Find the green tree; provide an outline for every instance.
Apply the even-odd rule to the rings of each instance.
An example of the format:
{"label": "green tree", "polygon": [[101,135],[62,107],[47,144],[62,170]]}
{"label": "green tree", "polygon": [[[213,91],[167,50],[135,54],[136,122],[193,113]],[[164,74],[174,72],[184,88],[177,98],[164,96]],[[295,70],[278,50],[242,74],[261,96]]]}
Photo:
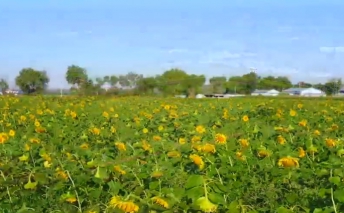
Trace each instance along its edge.
{"label": "green tree", "polygon": [[97,85],[99,85],[101,87],[106,81],[105,82],[104,78],[97,77],[95,80]]}
{"label": "green tree", "polygon": [[212,87],[213,94],[214,93],[221,93],[225,92],[226,84],[227,80],[226,77],[221,77],[221,76],[219,77],[214,77],[210,78],[209,82]]}
{"label": "green tree", "polygon": [[16,85],[25,93],[39,93],[43,92],[46,88],[50,80],[45,71],[41,71],[35,70],[31,68],[25,68],[20,71],[18,76],[15,79]]}
{"label": "green tree", "polygon": [[292,87],[292,83],[290,81],[287,77],[280,76],[276,77],[272,76],[269,76],[259,79],[257,86],[257,89],[275,89],[281,91],[288,88]]}
{"label": "green tree", "polygon": [[312,87],[312,84],[302,81],[300,82],[298,82],[298,83],[293,86],[295,87],[304,88],[308,88]]}
{"label": "green tree", "polygon": [[112,87],[113,87],[117,84],[119,80],[117,76],[113,75],[111,76],[110,77],[109,82]]}
{"label": "green tree", "polygon": [[244,74],[242,77],[242,85],[243,93],[247,94],[251,94],[257,87],[259,79],[259,77],[255,72],[251,72],[247,74]]}
{"label": "green tree", "polygon": [[339,91],[341,87],[342,83],[342,80],[340,79],[333,79],[329,80],[329,81],[325,83],[323,88],[325,93],[327,94],[325,95],[336,95]]}
{"label": "green tree", "polygon": [[244,83],[245,83],[242,77],[243,76],[233,76],[229,78],[226,84],[226,93],[235,93],[233,94],[240,93],[238,94],[244,93],[245,88],[244,87]]}
{"label": "green tree", "polygon": [[81,84],[85,83],[88,81],[88,77],[86,69],[83,68],[75,65],[70,65],[72,66],[68,66],[67,71],[65,77],[67,82],[72,85],[74,86],[78,86],[76,87],[79,88],[81,87]]}
{"label": "green tree", "polygon": [[106,83],[105,77],[103,78],[97,77],[95,80],[95,82],[91,81],[89,81],[87,82],[87,86],[83,88],[86,89],[86,88],[89,89],[92,87],[93,87],[95,93],[98,95],[105,90],[101,87]]}
{"label": "green tree", "polygon": [[156,77],[156,78],[158,82],[158,87],[161,92],[165,95],[178,95],[184,93],[186,93],[186,91],[183,84],[187,79],[189,76],[186,72],[180,69],[174,68],[164,72],[162,75]]}
{"label": "green tree", "polygon": [[0,79],[0,92],[2,92],[6,91],[9,87],[8,82],[4,79]]}
{"label": "green tree", "polygon": [[129,89],[133,89],[137,86],[137,82],[144,77],[143,76],[143,75],[135,73],[136,72],[130,72],[125,75],[123,75],[119,76],[118,80],[119,84],[123,87],[128,87]]}
{"label": "green tree", "polygon": [[103,78],[103,82],[106,83],[110,83],[110,76],[106,75],[108,76],[104,76]]}
{"label": "green tree", "polygon": [[157,88],[157,81],[155,77],[146,77],[148,78],[143,78],[139,80],[138,79],[137,86],[136,90],[137,88],[138,93],[143,94],[152,94],[154,93],[154,89]]}
{"label": "green tree", "polygon": [[201,90],[206,80],[205,76],[203,75],[198,75],[190,74],[192,75],[188,75],[182,82],[182,87],[185,92],[188,96],[189,97],[195,97],[196,93],[199,93]]}

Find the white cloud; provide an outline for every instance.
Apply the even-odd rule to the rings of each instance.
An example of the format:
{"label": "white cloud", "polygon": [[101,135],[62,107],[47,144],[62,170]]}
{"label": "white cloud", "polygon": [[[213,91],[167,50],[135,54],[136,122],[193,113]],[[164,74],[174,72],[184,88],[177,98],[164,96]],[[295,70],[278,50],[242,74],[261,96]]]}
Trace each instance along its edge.
{"label": "white cloud", "polygon": [[300,40],[300,38],[296,36],[292,37],[291,36],[290,40]]}
{"label": "white cloud", "polygon": [[339,47],[335,47],[335,51],[338,52],[344,52],[344,46],[337,46]]}
{"label": "white cloud", "polygon": [[277,32],[282,33],[287,33],[292,31],[292,27],[290,26],[280,26],[277,28]]}
{"label": "white cloud", "polygon": [[60,37],[74,37],[79,35],[79,32],[75,31],[68,31],[66,32],[59,32],[55,34],[55,36]]}
{"label": "white cloud", "polygon": [[173,53],[177,53],[188,52],[188,50],[186,49],[181,49],[175,48],[177,49],[171,49],[167,51],[168,53],[172,54]]}
{"label": "white cloud", "polygon": [[199,63],[208,64],[220,64],[224,65],[233,64],[234,61],[237,60],[256,56],[256,54],[255,53],[247,52],[239,53],[235,53],[227,51],[221,51],[219,52],[211,52],[202,57],[201,58],[199,62]]}
{"label": "white cloud", "polygon": [[324,46],[319,48],[320,52],[327,53],[343,53],[344,51],[344,46],[338,46],[334,47],[328,46]]}
{"label": "white cloud", "polygon": [[86,30],[88,31],[80,31],[82,32],[76,31],[71,31],[59,32],[52,34],[57,37],[64,38],[77,37],[81,35],[85,35],[88,34],[88,35],[94,33],[90,30]]}

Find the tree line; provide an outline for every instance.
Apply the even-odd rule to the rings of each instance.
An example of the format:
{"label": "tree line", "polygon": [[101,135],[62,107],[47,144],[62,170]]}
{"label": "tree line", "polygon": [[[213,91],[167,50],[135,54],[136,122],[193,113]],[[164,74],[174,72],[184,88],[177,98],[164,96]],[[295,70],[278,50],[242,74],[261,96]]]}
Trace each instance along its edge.
{"label": "tree line", "polygon": [[[159,75],[149,77],[145,77],[141,74],[130,72],[124,75],[107,75],[93,79],[89,77],[86,69],[75,65],[71,65],[66,69],[65,79],[71,86],[70,91],[75,94],[83,95],[116,94],[124,93],[128,94],[147,95],[159,94],[166,95],[181,95],[194,96],[199,93],[225,93],[248,94],[252,93],[255,89],[264,89],[266,90],[275,89],[279,91],[293,87],[298,87],[305,88],[312,87],[320,89],[328,95],[336,94],[339,90],[342,84],[341,79],[331,79],[325,83],[313,85],[306,82],[299,82],[293,85],[288,77],[282,76],[271,76],[261,77],[255,72],[249,72],[243,75],[233,76],[228,78],[223,76],[214,76],[209,79],[209,84],[205,85],[207,78],[203,75],[190,74],[183,70],[176,68],[168,70]],[[16,84],[25,94],[40,94],[46,92],[50,79],[46,71],[42,71],[31,68],[23,68],[15,79]],[[0,79],[0,88],[4,90],[8,89],[8,82],[4,79]],[[109,85],[109,88],[104,88],[105,84]]]}

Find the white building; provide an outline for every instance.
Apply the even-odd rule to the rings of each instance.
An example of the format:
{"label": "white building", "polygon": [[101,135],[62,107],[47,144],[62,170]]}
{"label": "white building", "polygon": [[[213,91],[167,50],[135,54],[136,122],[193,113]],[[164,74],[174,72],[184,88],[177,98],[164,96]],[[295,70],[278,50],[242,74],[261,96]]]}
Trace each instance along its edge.
{"label": "white building", "polygon": [[107,91],[113,87],[107,82],[105,83],[101,86],[101,88],[106,90]]}
{"label": "white building", "polygon": [[201,94],[197,94],[196,97],[198,99],[207,97],[205,95]]}
{"label": "white building", "polygon": [[316,97],[323,97],[327,95],[322,91],[318,89],[312,88],[308,88],[303,90],[302,90],[300,94],[300,96]]}
{"label": "white building", "polygon": [[176,98],[186,98],[188,96],[184,95],[175,95]]}
{"label": "white building", "polygon": [[288,93],[290,95],[295,95],[309,97],[323,97],[327,95],[322,91],[318,89],[314,88],[310,87],[312,88],[291,88],[283,91],[284,93]]}
{"label": "white building", "polygon": [[274,89],[270,90],[256,90],[252,93],[251,94],[252,96],[256,96],[260,95],[265,96],[275,96],[279,95],[280,92]]}

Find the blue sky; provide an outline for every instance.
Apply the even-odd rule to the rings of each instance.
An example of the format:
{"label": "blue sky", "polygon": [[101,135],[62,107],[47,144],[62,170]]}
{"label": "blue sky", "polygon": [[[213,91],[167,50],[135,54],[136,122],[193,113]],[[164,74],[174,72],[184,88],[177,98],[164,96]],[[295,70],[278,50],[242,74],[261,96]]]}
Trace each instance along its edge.
{"label": "blue sky", "polygon": [[51,78],[50,87],[67,87],[64,77],[68,65],[74,64],[85,67],[92,78],[112,74],[118,75],[133,71],[149,76],[161,73],[165,70],[174,67],[179,67],[190,73],[223,76],[243,75],[253,66],[260,75],[282,75],[290,77],[294,82],[305,80],[313,83],[325,81],[333,77],[344,77],[344,1],[334,0],[303,1],[287,0],[274,1],[270,0],[215,0],[211,1],[179,0],[125,0],[33,0],[29,1],[9,0],[0,0],[0,77],[7,79],[13,86],[14,78],[24,66],[47,71]]}

